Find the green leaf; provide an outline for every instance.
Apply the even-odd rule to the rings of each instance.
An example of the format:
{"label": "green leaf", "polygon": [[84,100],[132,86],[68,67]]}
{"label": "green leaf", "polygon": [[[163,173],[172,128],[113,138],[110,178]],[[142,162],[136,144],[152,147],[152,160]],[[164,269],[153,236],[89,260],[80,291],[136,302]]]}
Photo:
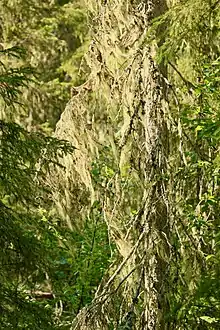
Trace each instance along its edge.
{"label": "green leaf", "polygon": [[210,324],[214,323],[218,321],[216,318],[214,318],[207,316],[202,316],[199,318]]}
{"label": "green leaf", "polygon": [[206,256],[206,261],[210,260],[212,258],[216,256],[213,254],[209,254],[211,255]]}

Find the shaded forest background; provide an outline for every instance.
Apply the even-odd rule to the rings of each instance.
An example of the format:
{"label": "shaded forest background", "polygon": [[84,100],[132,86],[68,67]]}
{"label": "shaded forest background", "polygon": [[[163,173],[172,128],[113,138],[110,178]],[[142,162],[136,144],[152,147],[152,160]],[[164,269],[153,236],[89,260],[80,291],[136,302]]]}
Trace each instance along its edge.
{"label": "shaded forest background", "polygon": [[128,1],[121,0],[97,1],[63,1],[1,0],[0,13],[0,242],[0,329],[99,329],[103,330],[168,329],[220,329],[220,237],[219,170],[220,112],[219,101],[220,63],[219,36],[220,2],[216,0]]}

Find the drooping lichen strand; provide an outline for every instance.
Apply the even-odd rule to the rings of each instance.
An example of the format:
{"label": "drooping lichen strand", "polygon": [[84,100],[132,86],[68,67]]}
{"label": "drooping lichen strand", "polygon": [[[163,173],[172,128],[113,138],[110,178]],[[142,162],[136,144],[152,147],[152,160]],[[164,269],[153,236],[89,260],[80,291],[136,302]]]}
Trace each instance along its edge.
{"label": "drooping lichen strand", "polygon": [[[166,187],[160,184],[160,179],[166,171],[166,161],[168,153],[166,115],[165,86],[161,69],[154,63],[153,56],[155,51],[153,46],[142,44],[152,20],[167,5],[163,2],[131,3],[124,1],[108,1],[104,4],[98,1],[88,3],[92,19],[92,33],[93,40],[85,59],[91,70],[88,80],[90,86],[89,90],[82,86],[66,108],[57,127],[57,135],[71,141],[79,150],[72,159],[67,159],[67,174],[62,186],[74,185],[82,197],[87,198],[87,203],[84,207],[85,212],[94,198],[101,201],[104,216],[108,226],[110,238],[115,241],[119,252],[118,263],[109,270],[109,274],[102,283],[91,307],[82,311],[73,327],[75,329],[107,329],[110,323],[116,330],[117,324],[122,326],[128,322],[133,323],[133,328],[139,329],[142,323],[146,329],[153,329],[160,324],[159,305],[165,264],[169,259],[169,246],[167,241],[169,236],[169,225],[167,221],[167,205]],[[111,158],[111,173],[101,188],[91,181],[91,164],[101,159],[104,152]],[[76,197],[67,187],[72,203]],[[120,307],[113,303],[116,298]],[[120,291],[122,296],[116,297]],[[64,203],[68,203],[66,198]]]}
{"label": "drooping lichen strand", "polygon": [[[200,41],[193,32],[187,30],[187,11],[196,8],[203,8],[194,14],[197,22],[201,19],[203,10],[205,19],[209,1],[203,0],[194,1],[189,0],[183,5],[181,1],[133,1],[88,1],[91,29],[91,44],[85,57],[90,73],[85,84],[73,88],[73,96],[66,108],[57,127],[57,135],[71,141],[78,149],[74,156],[66,158],[66,174],[59,179],[61,187],[57,198],[60,208],[70,227],[75,225],[80,227],[91,207],[94,201],[98,201],[108,229],[109,238],[117,247],[114,262],[105,275],[91,304],[81,310],[73,322],[72,329],[88,330],[93,329],[170,329],[172,323],[174,328],[183,329],[187,327],[176,318],[176,305],[181,304],[186,291],[192,296],[205,261],[201,251],[201,231],[190,223],[191,217],[201,213],[202,193],[210,188],[211,184],[215,187],[214,179],[206,179],[200,168],[201,164],[190,163],[191,158],[202,157],[208,154],[212,162],[215,156],[203,143],[196,144],[191,126],[187,127],[183,112],[201,107],[201,99],[196,96],[194,76],[201,70],[201,59],[206,53],[201,55],[198,45]],[[192,60],[187,67],[182,68],[189,58],[189,53],[193,55]],[[161,19],[153,24],[154,18],[164,13]],[[174,18],[179,15],[182,19],[181,23]],[[182,27],[185,38],[181,39]],[[195,211],[191,212],[196,202]],[[204,38],[208,39],[208,31]],[[183,310],[188,302],[187,298]]]}

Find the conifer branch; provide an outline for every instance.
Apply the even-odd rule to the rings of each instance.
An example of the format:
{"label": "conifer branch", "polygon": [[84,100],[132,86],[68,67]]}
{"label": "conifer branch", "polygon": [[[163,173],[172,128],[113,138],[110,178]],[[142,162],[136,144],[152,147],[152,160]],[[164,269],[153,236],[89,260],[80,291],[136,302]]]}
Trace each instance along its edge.
{"label": "conifer branch", "polygon": [[181,79],[188,88],[190,93],[191,91],[192,87],[194,90],[195,86],[195,85],[186,79],[182,74],[172,62],[168,61],[169,65],[174,69]]}

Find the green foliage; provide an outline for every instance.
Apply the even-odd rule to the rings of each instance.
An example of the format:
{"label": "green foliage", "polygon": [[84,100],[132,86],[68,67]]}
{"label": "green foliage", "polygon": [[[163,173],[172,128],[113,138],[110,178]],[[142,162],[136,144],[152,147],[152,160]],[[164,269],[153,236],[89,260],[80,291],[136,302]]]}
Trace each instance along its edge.
{"label": "green foliage", "polygon": [[201,82],[195,86],[194,92],[196,97],[194,104],[183,112],[183,121],[184,119],[184,114],[186,114],[185,120],[188,127],[194,131],[198,139],[205,140],[209,143],[211,147],[218,146],[219,141],[220,137],[220,131],[219,127],[220,123],[219,118],[220,113],[219,104],[220,97],[219,94],[220,86],[219,82],[220,64],[219,57],[217,60],[207,63],[202,64],[202,71]]}
{"label": "green foliage", "polygon": [[[219,276],[219,211],[219,203],[220,199],[219,190],[219,172],[220,120],[219,95],[220,90],[219,77],[219,49],[218,45],[219,35],[219,8],[218,1],[193,1],[189,0],[175,5],[163,16],[156,21],[152,31],[157,31],[159,44],[158,55],[158,60],[168,65],[168,77],[170,84],[170,102],[172,115],[178,126],[176,133],[180,134],[179,141],[181,148],[181,159],[174,173],[174,183],[176,206],[176,220],[177,232],[172,234],[173,257],[170,268],[170,277],[167,284],[171,291],[166,295],[169,302],[166,318],[167,323],[171,329],[219,329],[220,323],[219,315],[220,311]],[[178,155],[176,149],[173,155]],[[173,168],[175,167],[171,160]]]}
{"label": "green foliage", "polygon": [[[85,77],[77,75],[82,67],[85,75],[87,68],[83,65],[81,66],[82,57],[85,51],[85,45],[87,34],[86,16],[82,7],[80,1],[47,1],[15,0],[9,2],[3,0],[0,10],[0,15],[3,19],[0,22],[0,42],[4,48],[15,47],[21,47],[26,49],[26,55],[23,59],[22,66],[35,68],[38,77],[37,81],[25,81],[28,85],[28,89],[23,89],[19,99],[24,106],[26,110],[14,112],[14,118],[18,119],[30,129],[37,125],[39,129],[45,132],[51,132],[70,97],[70,87],[74,84],[80,84]],[[11,58],[8,63],[10,68],[20,66],[21,62]]]}
{"label": "green foliage", "polygon": [[[27,87],[27,84],[33,80],[29,77],[33,74],[33,70],[31,67],[11,68],[7,68],[1,60],[0,62],[0,95],[3,99],[7,106],[17,103],[18,95],[21,94],[21,87]],[[0,56],[7,58],[7,57],[16,58],[23,56],[25,54],[24,50],[18,47],[11,47],[11,48],[0,50]]]}
{"label": "green foliage", "polygon": [[[149,33],[158,45],[157,58],[159,65],[168,65],[168,75],[163,80],[167,85],[170,121],[168,169],[155,170],[156,175],[149,177],[154,182],[148,182],[147,165],[142,163],[146,158],[135,159],[137,151],[128,149],[129,157],[117,164],[118,151],[126,146],[127,141],[114,153],[111,147],[99,147],[99,156],[92,160],[91,173],[93,188],[101,199],[94,202],[83,222],[71,232],[56,214],[46,177],[54,167],[61,166],[59,161],[62,156],[73,152],[73,148],[67,143],[24,128],[9,120],[9,106],[15,106],[13,114],[18,123],[27,116],[20,103],[28,104],[29,128],[36,124],[40,130],[51,132],[69,96],[70,85],[83,83],[88,68],[84,66],[82,76],[77,76],[85,50],[87,29],[85,14],[79,2],[63,1],[4,1],[0,11],[2,17],[0,29],[0,42],[10,48],[0,51],[3,59],[0,63],[0,95],[3,103],[0,124],[0,265],[2,270],[0,276],[0,322],[3,329],[39,329],[70,328],[73,319],[83,307],[91,303],[95,293],[110,265],[116,247],[109,242],[109,232],[104,217],[105,205],[115,210],[110,217],[117,217],[118,227],[128,226],[129,243],[127,247],[123,233],[119,236],[116,227],[115,232],[119,246],[125,255],[135,243],[139,227],[141,232],[141,217],[151,217],[144,210],[142,198],[154,185],[157,200],[161,198],[160,189],[170,198],[165,200],[168,210],[163,214],[170,222],[171,232],[166,237],[171,255],[164,284],[163,300],[168,304],[161,308],[167,312],[163,316],[167,329],[220,329],[220,278],[219,274],[220,252],[219,216],[220,212],[219,177],[220,158],[219,153],[220,134],[219,81],[220,65],[219,54],[219,1],[197,0],[178,1],[163,16],[156,20]],[[130,329],[133,325],[133,314],[122,315],[128,304],[123,289],[131,284],[124,280],[111,306],[111,329],[118,321],[118,329]],[[133,112],[126,138],[142,154],[144,146],[138,146],[143,129],[138,126],[139,120]],[[33,294],[37,290],[54,292],[53,300],[44,299],[40,300]],[[136,316],[142,314],[144,299],[140,298],[139,305],[134,305]],[[155,200],[155,214],[161,219],[159,202]],[[114,122],[118,137],[122,119]],[[135,256],[135,263],[139,263],[141,258],[141,247]],[[100,123],[108,117],[94,113]],[[35,82],[33,67],[37,68],[39,81]],[[21,49],[21,45],[28,49],[26,56]],[[118,140],[111,139],[116,150]],[[115,319],[112,311],[118,312]],[[78,214],[71,214],[73,220]],[[121,307],[121,300],[126,307]]]}
{"label": "green foliage", "polygon": [[[53,261],[59,250],[57,231],[53,230],[55,224],[49,220],[45,222],[40,211],[40,205],[50,205],[48,187],[45,180],[47,174],[51,166],[59,165],[59,160],[62,155],[72,152],[73,148],[67,142],[58,140],[39,133],[30,133],[16,123],[0,120],[0,127],[0,231],[0,266],[1,270],[0,279],[1,290],[0,299],[0,319],[1,327],[5,329],[47,329],[54,329],[53,310],[48,304],[29,299],[28,293],[35,289],[37,285],[44,286],[47,281],[46,277],[53,269]],[[16,102],[21,89],[29,82],[29,75],[33,71],[25,68],[15,70],[7,69],[6,65],[1,62],[4,71],[3,75],[5,84],[2,83],[0,94],[6,104],[5,112],[7,115],[7,105]],[[20,56],[20,49],[14,48],[0,52],[5,56]]]}
{"label": "green foliage", "polygon": [[114,248],[109,245],[107,229],[100,210],[99,202],[95,202],[93,206],[89,217],[80,231],[74,231],[67,234],[65,246],[60,258],[55,260],[56,269],[54,281],[57,292],[65,307],[65,309],[71,311],[72,316],[77,314],[81,308],[90,303],[103,276],[111,261],[111,249]]}
{"label": "green foliage", "polygon": [[1,198],[6,198],[6,196],[14,197],[16,201],[37,203],[38,194],[39,182],[42,183],[42,180],[48,171],[51,164],[58,165],[58,157],[72,150],[71,146],[64,141],[59,141],[53,138],[47,137],[38,133],[30,133],[15,123],[8,123],[0,120],[1,147],[0,145],[1,186]]}
{"label": "green foliage", "polygon": [[[69,96],[69,87],[74,83],[80,84],[84,79],[77,76],[84,50],[82,45],[86,35],[85,14],[78,5],[69,1],[45,2],[17,1],[5,2],[0,11],[5,21],[1,21],[0,40],[3,46],[8,44],[9,48],[1,50],[0,85],[1,109],[0,132],[0,212],[1,221],[0,228],[0,266],[2,270],[0,277],[1,292],[0,297],[0,326],[5,329],[53,329],[57,327],[69,330],[73,316],[93,299],[95,292],[111,260],[112,248],[109,243],[108,233],[99,202],[95,202],[85,223],[80,229],[71,232],[60,220],[54,209],[47,178],[55,167],[61,167],[60,160],[63,156],[73,152],[74,148],[68,142],[49,137],[39,131],[50,132]],[[37,295],[49,292],[54,297],[50,300]],[[26,53],[21,46],[27,48]],[[29,111],[29,119],[25,118]],[[28,126],[28,130],[22,126]]]}
{"label": "green foliage", "polygon": [[188,0],[183,3],[182,1],[178,1],[162,16],[156,19],[152,30],[159,28],[159,32],[156,37],[160,46],[158,53],[158,58],[166,63],[173,60],[177,60],[181,56],[190,57],[192,62],[187,65],[192,69],[191,65],[197,60],[205,55],[210,56],[218,56],[219,52],[217,45],[219,39],[219,35],[218,31],[219,25],[218,21],[219,19],[218,1],[200,0],[190,1],[192,0]]}

